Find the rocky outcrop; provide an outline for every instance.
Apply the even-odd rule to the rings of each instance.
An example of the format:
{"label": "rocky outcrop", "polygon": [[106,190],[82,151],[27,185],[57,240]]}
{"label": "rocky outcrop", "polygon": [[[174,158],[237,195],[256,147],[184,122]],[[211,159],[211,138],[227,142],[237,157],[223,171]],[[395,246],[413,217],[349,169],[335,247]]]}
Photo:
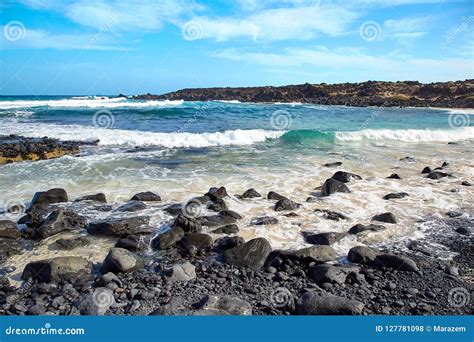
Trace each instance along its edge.
{"label": "rocky outcrop", "polygon": [[32,262],[27,264],[22,274],[22,279],[26,280],[32,278],[41,282],[49,282],[70,281],[85,277],[91,274],[92,264],[91,262],[81,257],[69,256],[71,257],[60,257],[39,261]]}

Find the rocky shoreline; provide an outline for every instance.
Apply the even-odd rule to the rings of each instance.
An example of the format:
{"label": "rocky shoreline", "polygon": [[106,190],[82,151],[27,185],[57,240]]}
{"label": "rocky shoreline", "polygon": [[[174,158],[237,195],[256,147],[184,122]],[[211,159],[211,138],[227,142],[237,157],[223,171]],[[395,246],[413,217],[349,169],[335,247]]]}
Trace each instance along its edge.
{"label": "rocky shoreline", "polygon": [[[405,252],[392,247],[373,247],[359,246],[351,248],[345,258],[337,258],[332,245],[350,234],[355,235],[397,224],[397,218],[391,213],[381,213],[373,217],[371,225],[356,224],[345,233],[324,233],[302,232],[309,247],[296,250],[274,250],[267,239],[255,238],[245,242],[238,234],[241,215],[227,206],[229,195],[225,187],[216,187],[188,202],[163,205],[163,210],[172,217],[164,227],[153,227],[148,216],[139,214],[149,205],[160,205],[162,197],[149,191],[136,194],[126,203],[113,210],[103,193],[89,195],[71,200],[65,190],[58,188],[36,193],[27,209],[10,208],[23,213],[17,222],[0,220],[0,254],[2,258],[0,289],[0,314],[7,315],[310,315],[461,315],[472,314],[473,245],[472,232],[474,221],[471,216],[460,213],[451,213],[441,221],[443,228],[433,227],[437,243],[457,254],[452,260],[442,260],[423,248],[423,241],[413,241]],[[9,280],[8,275],[16,271],[9,263],[9,257],[18,254],[34,253],[44,243],[63,234],[75,234],[55,241],[55,247],[68,255],[29,262],[22,271],[22,286],[16,287]],[[277,214],[292,217],[297,223],[299,203],[271,190],[265,197],[274,202],[273,209],[276,215],[255,217],[251,224],[263,227],[278,224]],[[323,197],[350,190],[350,184],[361,179],[359,175],[339,170],[321,186],[319,195]],[[75,252],[77,248],[94,245],[99,237],[111,239],[115,245],[101,262],[94,263]],[[91,220],[76,211],[73,206],[78,203],[90,209],[111,215],[101,220]],[[264,198],[255,188],[233,196],[244,202]],[[320,210],[319,214],[329,220],[344,221],[344,215],[335,211]],[[443,166],[419,176],[434,179],[450,176],[443,172]],[[387,201],[409,195],[402,193],[387,194]],[[211,215],[202,215],[202,208],[215,213]]]}
{"label": "rocky shoreline", "polygon": [[31,138],[15,135],[10,135],[8,136],[0,136],[0,165],[23,161],[29,161],[44,160],[56,158],[66,155],[80,153],[80,145],[96,145],[98,141],[93,142],[71,141],[63,141],[46,137],[40,138]]}
{"label": "rocky shoreline", "polygon": [[322,84],[311,84],[291,85],[276,87],[270,86],[254,87],[198,88],[181,90],[160,95],[150,94],[136,95],[131,98],[139,100],[170,100],[203,101],[220,100],[229,101],[252,102],[258,103],[263,102],[296,102],[326,105],[340,105],[361,107],[368,106],[401,107],[427,107],[450,108],[474,108],[474,80],[467,80],[463,81],[440,82],[425,84],[415,81],[384,82],[380,81],[369,81],[360,83]]}

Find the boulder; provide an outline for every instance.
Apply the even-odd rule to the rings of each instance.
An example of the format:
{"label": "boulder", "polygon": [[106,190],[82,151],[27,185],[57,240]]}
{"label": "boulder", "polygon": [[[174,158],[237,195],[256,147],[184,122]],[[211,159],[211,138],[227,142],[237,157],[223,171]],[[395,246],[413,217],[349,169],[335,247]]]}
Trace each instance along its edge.
{"label": "boulder", "polygon": [[347,235],[346,233],[330,232],[318,233],[306,232],[302,232],[304,238],[307,243],[318,245],[331,245],[337,242],[343,238]]}
{"label": "boulder", "polygon": [[163,210],[169,214],[173,216],[176,216],[183,213],[183,205],[179,203],[174,203],[164,208]]}
{"label": "boulder", "polygon": [[200,221],[192,217],[189,217],[182,214],[179,214],[176,218],[172,224],[172,227],[179,227],[185,232],[199,232],[202,230],[201,223]]}
{"label": "boulder", "polygon": [[242,237],[238,236],[233,236],[231,237],[227,236],[217,239],[214,243],[214,248],[219,251],[225,251],[245,243],[245,241]]}
{"label": "boulder", "polygon": [[270,191],[267,196],[267,199],[272,200],[277,200],[286,199],[286,197],[279,194],[273,191]]}
{"label": "boulder", "polygon": [[186,234],[180,241],[181,245],[186,248],[195,248],[198,250],[204,250],[209,249],[212,247],[213,243],[212,237],[210,235],[202,233],[189,233],[191,234]]}
{"label": "boulder", "polygon": [[37,192],[34,196],[31,202],[31,206],[38,204],[50,204],[68,202],[68,197],[67,193],[64,189],[58,188],[53,188],[55,189],[51,189],[44,192]]}
{"label": "boulder", "polygon": [[334,211],[323,209],[315,209],[314,212],[317,213],[321,213],[323,218],[335,221],[344,220],[348,219],[349,218],[345,215],[341,213]]}
{"label": "boulder", "polygon": [[55,241],[55,243],[59,249],[66,250],[71,250],[79,247],[83,247],[91,244],[90,240],[84,237],[80,236],[81,237],[77,237],[68,239],[59,239]]}
{"label": "boulder", "polygon": [[271,251],[271,245],[266,239],[262,238],[255,238],[243,244],[237,246],[233,248],[229,249],[224,252],[224,256],[227,263],[237,266],[242,267],[247,267],[252,269],[256,271],[262,268],[267,258]]}
{"label": "boulder", "polygon": [[258,193],[255,189],[251,188],[247,190],[240,196],[241,199],[254,198],[262,197],[260,193]]}
{"label": "boulder", "polygon": [[192,280],[196,278],[195,266],[190,263],[191,262],[186,261],[185,263],[179,264],[174,265],[166,272],[169,278],[167,279],[171,282],[186,282]]}
{"label": "boulder", "polygon": [[278,223],[278,219],[274,217],[266,216],[261,216],[263,217],[258,217],[251,220],[251,224],[256,225],[273,225]]}
{"label": "boulder", "polygon": [[36,228],[40,226],[49,214],[53,211],[57,209],[56,207],[50,206],[46,204],[39,204],[32,206],[26,211],[26,215],[22,217],[18,220],[18,224],[24,224],[32,228]]}
{"label": "boulder", "polygon": [[251,305],[247,302],[238,298],[224,295],[222,296],[206,295],[203,299],[194,306],[196,309],[201,310],[210,311],[210,315],[214,315],[216,313],[223,315],[252,315],[252,309]]}
{"label": "boulder", "polygon": [[390,179],[402,179],[398,174],[394,173],[392,174],[386,178]]}
{"label": "boulder", "polygon": [[235,224],[230,224],[232,225],[227,225],[216,229],[212,231],[212,233],[217,234],[235,234],[239,232],[239,227]]}
{"label": "boulder", "polygon": [[472,186],[472,184],[468,181],[462,181],[461,185],[464,186]]}
{"label": "boulder", "polygon": [[141,192],[134,195],[131,199],[131,201],[140,201],[153,202],[157,202],[161,201],[161,197],[158,195],[150,191],[146,191],[148,192]]}
{"label": "boulder", "polygon": [[13,221],[7,220],[0,220],[0,238],[14,239],[18,239],[22,236],[21,235],[20,231],[17,226]]}
{"label": "boulder", "polygon": [[356,174],[343,171],[337,171],[331,178],[344,183],[350,182],[352,180],[361,180],[362,178],[362,177]]}
{"label": "boulder", "polygon": [[360,315],[364,307],[363,303],[359,301],[320,292],[311,291],[303,294],[298,300],[296,304],[296,312],[300,315]]}
{"label": "boulder", "polygon": [[126,249],[130,251],[135,252],[146,250],[148,246],[147,245],[140,237],[141,236],[134,236],[132,235],[119,239],[115,245],[115,247],[122,248]]}
{"label": "boulder", "polygon": [[87,219],[84,217],[79,215],[72,211],[62,208],[60,208],[50,213],[40,226],[34,229],[33,233],[31,237],[38,240],[40,239],[44,239],[64,231],[68,231],[77,230],[81,229],[85,227],[87,223]]}
{"label": "boulder", "polygon": [[378,214],[372,217],[372,220],[375,221],[383,222],[387,223],[396,224],[397,222],[397,220],[394,214],[389,212],[385,212],[387,213]]}
{"label": "boulder", "polygon": [[221,186],[220,188],[215,187],[211,187],[207,193],[204,195],[210,198],[212,200],[218,199],[222,199],[229,196],[227,192],[225,187]]}
{"label": "boulder", "polygon": [[410,258],[406,256],[401,255],[387,254],[381,254],[376,256],[375,262],[381,266],[392,268],[401,271],[414,272],[418,272],[419,270],[416,263]]}
{"label": "boulder", "polygon": [[92,235],[108,235],[113,236],[124,237],[130,235],[144,234],[149,233],[149,229],[142,226],[148,225],[149,221],[149,216],[137,216],[135,217],[117,218],[113,218],[100,221],[89,224],[87,228],[88,233]]}
{"label": "boulder", "polygon": [[335,266],[327,264],[319,264],[321,265],[316,265],[310,268],[308,275],[314,281],[319,284],[324,283],[332,283],[345,284],[347,276],[351,273],[358,274],[358,269],[355,267],[347,267]]}
{"label": "boulder", "polygon": [[322,186],[321,191],[321,195],[324,196],[328,196],[334,193],[339,192],[346,193],[350,193],[350,191],[348,188],[343,182],[331,178],[326,180]]}
{"label": "boulder", "polygon": [[358,234],[367,231],[372,231],[374,232],[379,231],[384,229],[386,228],[382,225],[370,224],[366,225],[362,224],[357,224],[355,225],[349,229],[348,233],[351,234]]}
{"label": "boulder", "polygon": [[374,265],[376,257],[380,254],[380,252],[374,249],[368,247],[362,246],[356,246],[352,248],[351,248],[348,253],[348,260],[353,263],[356,263],[368,265]]}
{"label": "boulder", "polygon": [[74,281],[90,275],[92,268],[92,263],[84,258],[73,256],[68,256],[66,257],[55,257],[55,258],[31,262],[27,264],[22,274],[22,279],[26,280],[31,278],[40,282],[45,282]]}
{"label": "boulder", "polygon": [[104,193],[96,193],[98,194],[88,195],[84,196],[77,199],[74,202],[88,201],[92,201],[102,203],[107,203],[107,201],[106,197]]}
{"label": "boulder", "polygon": [[226,204],[224,200],[220,199],[216,199],[208,204],[207,207],[209,210],[217,212],[221,211],[226,210],[228,209]]}
{"label": "boulder", "polygon": [[278,200],[274,207],[274,210],[277,211],[281,211],[294,210],[299,208],[300,206],[301,208],[301,204],[292,201],[289,199],[286,198]]}
{"label": "boulder", "polygon": [[219,216],[228,216],[233,218],[237,220],[242,219],[242,216],[238,213],[234,211],[226,209],[227,210],[222,210],[219,212]]}
{"label": "boulder", "polygon": [[109,272],[116,273],[129,273],[135,271],[143,266],[143,261],[137,255],[130,251],[126,249],[114,247],[109,252],[102,264],[101,269],[101,273],[104,274]]}
{"label": "boulder", "polygon": [[133,200],[126,203],[117,208],[116,211],[127,212],[135,212],[143,210],[147,208],[147,206],[144,202],[138,201]]}
{"label": "boulder", "polygon": [[406,192],[400,192],[398,193],[390,193],[384,196],[383,199],[385,200],[396,199],[400,199],[409,196]]}
{"label": "boulder", "polygon": [[182,239],[183,238],[185,233],[181,227],[175,226],[177,227],[173,227],[169,230],[159,235],[152,240],[151,243],[152,248],[156,250],[163,250],[168,248],[172,246]]}
{"label": "boulder", "polygon": [[432,179],[434,180],[443,178],[449,176],[449,174],[444,172],[438,171],[431,171],[427,176],[427,178]]}
{"label": "boulder", "polygon": [[432,172],[432,169],[430,167],[426,166],[421,172],[421,174],[428,174]]}
{"label": "boulder", "polygon": [[337,257],[335,251],[332,247],[325,245],[317,245],[295,250],[275,250],[271,252],[266,261],[266,266],[277,266],[274,262],[279,263],[278,259],[283,260],[287,259],[294,260],[301,262],[305,264],[309,264],[315,262],[319,263],[333,260]]}
{"label": "boulder", "polygon": [[204,216],[199,218],[199,221],[202,225],[210,227],[219,227],[235,223],[237,220],[234,218],[230,216],[220,215],[221,214],[217,215],[209,216]]}

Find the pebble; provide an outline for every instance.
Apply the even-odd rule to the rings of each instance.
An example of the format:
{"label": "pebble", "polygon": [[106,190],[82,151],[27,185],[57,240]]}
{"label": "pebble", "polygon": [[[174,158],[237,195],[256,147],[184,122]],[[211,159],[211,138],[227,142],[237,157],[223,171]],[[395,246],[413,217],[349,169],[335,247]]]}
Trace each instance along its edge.
{"label": "pebble", "polygon": [[414,288],[410,288],[407,290],[407,294],[408,292],[410,295],[414,295],[413,296],[418,294],[419,293],[418,289]]}

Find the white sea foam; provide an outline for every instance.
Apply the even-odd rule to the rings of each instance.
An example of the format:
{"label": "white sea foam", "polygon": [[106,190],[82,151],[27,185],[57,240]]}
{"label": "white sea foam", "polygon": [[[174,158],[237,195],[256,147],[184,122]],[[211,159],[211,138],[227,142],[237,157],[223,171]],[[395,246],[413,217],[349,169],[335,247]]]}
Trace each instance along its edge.
{"label": "white sea foam", "polygon": [[214,146],[233,145],[249,145],[271,139],[275,139],[284,134],[284,131],[274,131],[258,129],[244,130],[239,129],[220,132],[199,133],[177,132],[169,133],[129,130],[100,128],[92,126],[70,125],[61,125],[38,123],[15,123],[15,124],[0,122],[0,131],[6,134],[19,134],[30,137],[41,137],[46,136],[63,140],[73,140],[90,141],[100,139],[100,145],[156,146],[160,146],[168,148],[210,147]]}
{"label": "white sea foam", "polygon": [[163,100],[156,100],[144,101],[130,100],[123,98],[91,97],[93,98],[77,98],[54,100],[28,100],[6,101],[0,101],[0,109],[34,108],[37,107],[64,108],[131,108],[177,106],[182,105],[184,101],[180,100],[175,101]]}
{"label": "white sea foam", "polygon": [[373,140],[378,141],[387,140],[391,140],[407,142],[444,142],[474,139],[474,127],[465,127],[457,129],[440,130],[418,129],[403,129],[399,130],[381,129],[366,129],[358,131],[336,132],[336,139],[340,141],[352,141]]}

